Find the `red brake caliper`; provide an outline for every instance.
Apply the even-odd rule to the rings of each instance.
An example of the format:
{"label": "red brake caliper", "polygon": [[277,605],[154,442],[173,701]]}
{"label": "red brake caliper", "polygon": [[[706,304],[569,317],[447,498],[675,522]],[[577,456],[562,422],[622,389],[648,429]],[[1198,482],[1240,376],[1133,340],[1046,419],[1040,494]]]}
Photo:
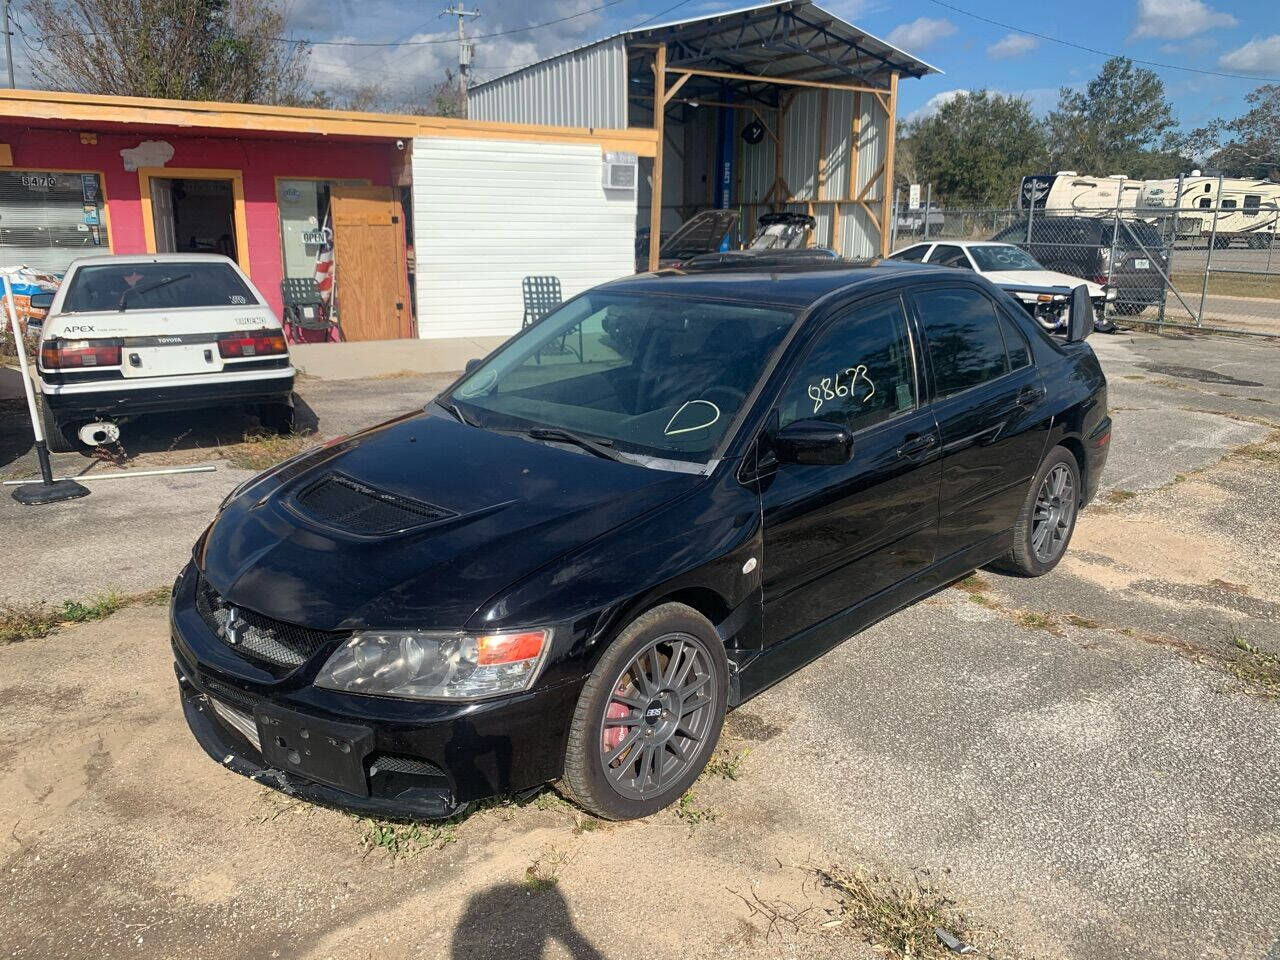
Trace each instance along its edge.
{"label": "red brake caliper", "polygon": [[[621,743],[627,732],[627,728],[623,726],[605,727],[602,745],[605,753],[611,752]],[[632,710],[626,705],[613,699],[610,703],[606,713],[607,719],[620,719],[628,717]],[[624,679],[615,692],[619,696],[626,695],[629,683]]]}

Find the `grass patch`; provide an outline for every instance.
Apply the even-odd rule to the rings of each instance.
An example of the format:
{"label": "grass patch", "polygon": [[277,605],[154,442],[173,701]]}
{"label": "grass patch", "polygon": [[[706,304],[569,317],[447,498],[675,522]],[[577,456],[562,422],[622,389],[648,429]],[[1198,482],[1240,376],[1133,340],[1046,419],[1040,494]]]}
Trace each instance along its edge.
{"label": "grass patch", "polygon": [[1280,464],[1280,430],[1273,430],[1268,436],[1261,441],[1239,447],[1232,454],[1237,458],[1265,464]]}
{"label": "grass patch", "polygon": [[256,471],[262,471],[313,446],[317,438],[313,432],[282,434],[263,431],[254,431],[245,434],[243,442],[234,446],[222,448],[222,453],[232,467]]}
{"label": "grass patch", "polygon": [[992,588],[992,584],[980,574],[975,572],[951,585],[952,587],[966,594],[969,600],[989,609],[997,609],[1000,605],[987,594]]}
{"label": "grass patch", "polygon": [[940,938],[939,930],[963,942],[969,942],[973,936],[969,921],[958,911],[954,902],[918,879],[910,883],[901,883],[880,875],[834,867],[815,871],[820,882],[834,893],[840,904],[842,916],[877,952],[894,958],[930,960],[952,956]]}
{"label": "grass patch", "polygon": [[750,751],[749,750],[733,753],[726,748],[717,752],[708,762],[701,776],[705,778],[717,778],[737,781],[742,775],[742,767]]}
{"label": "grass patch", "polygon": [[61,627],[104,619],[123,608],[131,606],[159,606],[167,603],[170,595],[170,587],[159,587],[137,594],[127,594],[113,590],[82,600],[67,599],[57,606],[42,601],[33,603],[16,603],[0,600],[0,645],[45,637],[57,632]]}
{"label": "grass patch", "polygon": [[1055,633],[1058,629],[1058,622],[1049,612],[1023,611],[1016,615],[1017,622],[1027,628],[1044,630]]}
{"label": "grass patch", "polygon": [[702,806],[695,802],[695,791],[691,788],[682,795],[674,808],[676,817],[693,828],[700,824],[714,821],[718,816],[715,811],[708,807]]}
{"label": "grass patch", "polygon": [[1231,646],[1235,655],[1229,659],[1228,668],[1233,675],[1256,691],[1269,697],[1280,698],[1280,657],[1263,650],[1251,643],[1245,638],[1239,635],[1231,637]]}
{"label": "grass patch", "polygon": [[401,823],[361,817],[357,819],[362,828],[361,844],[365,850],[365,857],[377,849],[393,860],[412,857],[429,850],[439,850],[456,841],[456,824],[447,820],[437,824]]}
{"label": "grass patch", "polygon": [[1107,498],[1108,502],[1115,504],[1123,503],[1136,498],[1138,494],[1133,491],[1125,489],[1118,489],[1112,491]]}
{"label": "grass patch", "polygon": [[[1280,279],[1271,274],[1237,273],[1216,273],[1211,271],[1209,275],[1208,295],[1239,296],[1267,298],[1280,298]],[[1191,293],[1198,297],[1203,289],[1203,273],[1179,273],[1175,272],[1171,276],[1173,287],[1186,296]]]}
{"label": "grass patch", "polygon": [[526,869],[522,882],[525,887],[533,891],[543,891],[551,889],[559,883],[559,869],[568,862],[568,855],[553,851],[534,860]]}
{"label": "grass patch", "polygon": [[1104,626],[1100,621],[1091,618],[1072,614],[1064,616],[1063,621],[1067,624],[1074,627],[1086,629],[1100,629]]}

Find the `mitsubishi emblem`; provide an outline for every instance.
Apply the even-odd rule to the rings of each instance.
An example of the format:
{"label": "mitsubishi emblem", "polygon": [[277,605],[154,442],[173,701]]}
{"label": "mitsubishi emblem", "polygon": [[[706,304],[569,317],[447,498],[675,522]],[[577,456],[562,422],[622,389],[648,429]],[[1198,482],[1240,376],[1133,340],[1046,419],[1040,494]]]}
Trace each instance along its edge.
{"label": "mitsubishi emblem", "polygon": [[230,605],[227,609],[227,619],[224,629],[225,639],[229,645],[238,645],[243,639],[243,631],[248,625],[240,616],[239,608]]}

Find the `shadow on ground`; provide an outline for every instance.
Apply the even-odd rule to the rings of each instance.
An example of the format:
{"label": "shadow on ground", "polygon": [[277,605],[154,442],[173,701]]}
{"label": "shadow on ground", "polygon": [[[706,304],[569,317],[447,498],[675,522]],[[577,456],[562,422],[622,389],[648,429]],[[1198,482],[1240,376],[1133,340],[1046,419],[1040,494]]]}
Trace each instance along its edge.
{"label": "shadow on ground", "polygon": [[571,960],[603,960],[603,956],[576,927],[564,896],[556,885],[532,887],[514,883],[505,883],[492,886],[471,896],[453,934],[450,960],[491,960],[495,958],[532,959],[543,957],[546,944],[557,941]]}

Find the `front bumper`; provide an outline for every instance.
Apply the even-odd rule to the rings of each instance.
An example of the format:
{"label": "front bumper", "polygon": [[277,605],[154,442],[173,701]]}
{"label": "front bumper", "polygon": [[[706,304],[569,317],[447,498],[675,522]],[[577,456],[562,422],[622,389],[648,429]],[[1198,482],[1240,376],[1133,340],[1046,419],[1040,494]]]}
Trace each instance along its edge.
{"label": "front bumper", "polygon": [[[569,724],[582,682],[563,683],[512,697],[469,703],[421,702],[347,694],[314,687],[310,682],[330,651],[324,650],[285,677],[276,677],[223,642],[208,628],[194,605],[194,569],[189,566],[177,583],[171,609],[171,638],[184,715],[195,738],[211,757],[234,772],[302,799],[372,815],[411,818],[449,818],[477,799],[532,790],[561,776]],[[334,769],[332,748],[349,746],[349,768]],[[311,756],[304,739],[328,752],[330,757]],[[272,726],[280,716],[286,718],[284,728]]]}

